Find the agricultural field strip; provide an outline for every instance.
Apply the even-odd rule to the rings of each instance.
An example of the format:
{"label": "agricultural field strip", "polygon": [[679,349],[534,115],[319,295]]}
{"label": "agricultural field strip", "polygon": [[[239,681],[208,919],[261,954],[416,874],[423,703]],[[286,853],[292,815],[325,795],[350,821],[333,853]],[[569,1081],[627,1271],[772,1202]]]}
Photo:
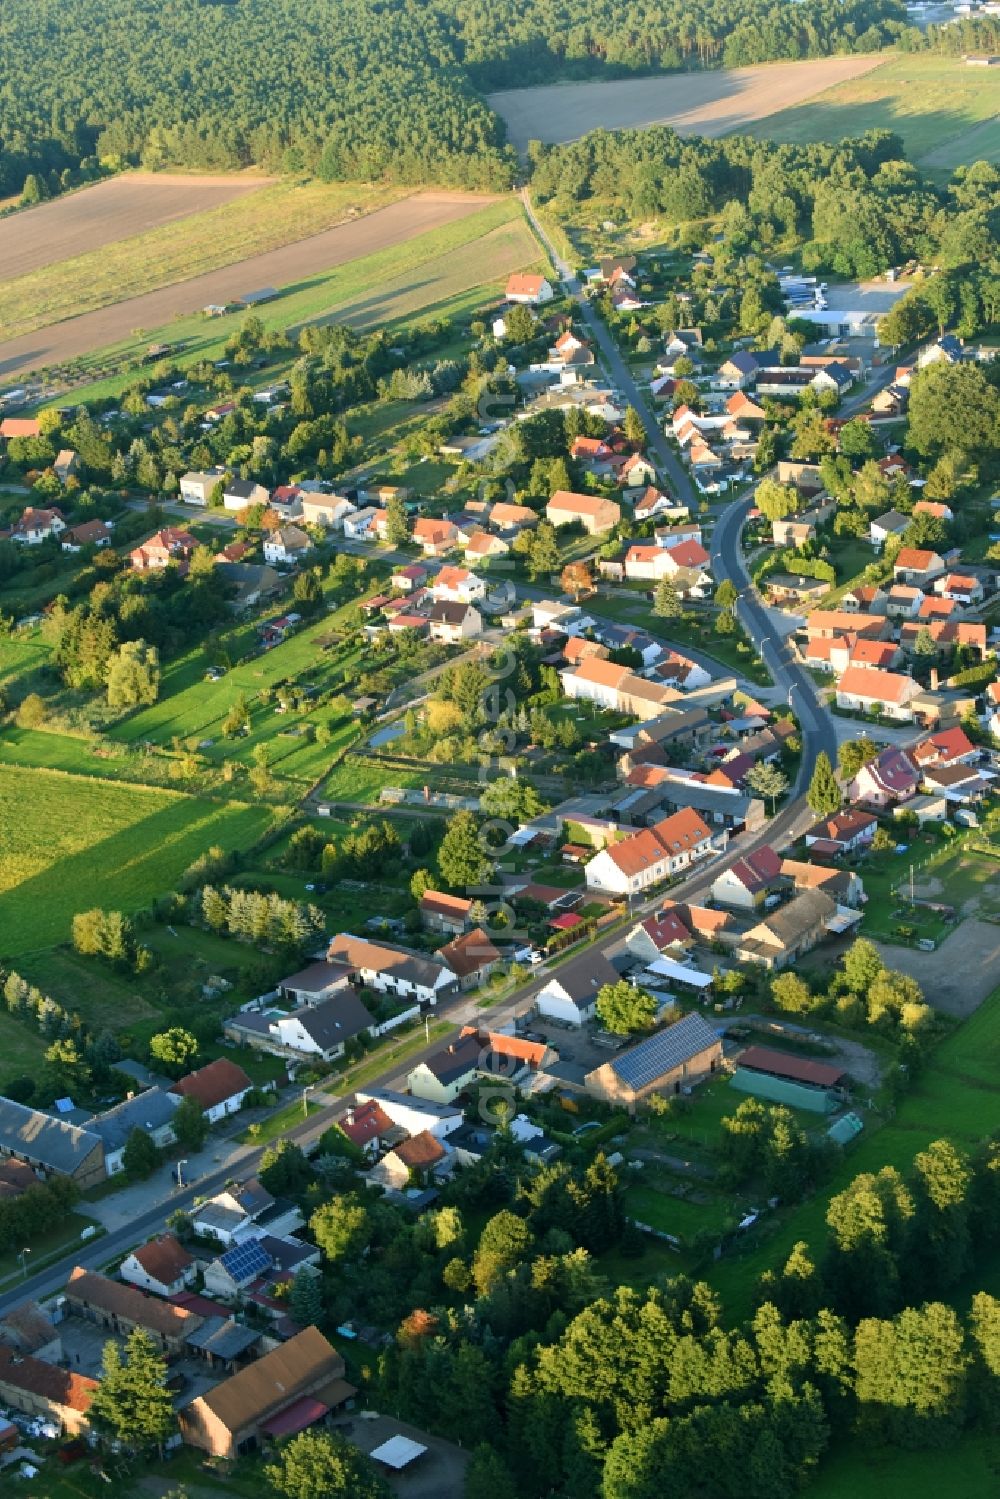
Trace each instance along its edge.
{"label": "agricultural field strip", "polygon": [[[263,187],[240,198],[136,235],[122,237],[94,249],[8,277],[0,275],[0,323],[7,339],[169,285],[185,282],[209,272],[307,238],[385,206],[403,196],[405,189],[382,186],[285,182]],[[2,258],[4,224],[0,221],[0,262]]]}
{"label": "agricultural field strip", "polygon": [[200,175],[130,172],[0,219],[0,284],[57,262],[73,258],[180,220],[187,220],[264,188],[275,179],[257,175]]}
{"label": "agricultural field strip", "polygon": [[[495,199],[461,193],[422,193],[349,222],[215,271],[75,317],[0,343],[0,376],[7,379],[18,372],[89,355],[127,340],[138,353],[149,340],[150,331],[160,329],[171,342],[181,337],[204,341],[197,353],[208,353],[208,344],[224,342],[232,328],[201,317],[200,310],[209,304],[224,304],[248,291],[269,285],[289,290],[274,304],[260,309],[269,327],[282,328],[330,309],[328,285],[332,269],[370,260],[382,275],[399,255],[404,266],[413,262],[399,247],[481,212]],[[133,333],[137,328],[145,330],[139,339]],[[182,322],[167,329],[176,318]]]}
{"label": "agricultural field strip", "polygon": [[654,125],[669,125],[682,133],[716,136],[740,131],[754,121],[800,103],[845,80],[855,78],[883,65],[885,57],[872,53],[688,74],[673,74],[608,82],[569,83],[494,93],[487,100],[506,122],[512,143],[522,152],[532,138],[550,144],[571,141],[595,129],[643,128]]}

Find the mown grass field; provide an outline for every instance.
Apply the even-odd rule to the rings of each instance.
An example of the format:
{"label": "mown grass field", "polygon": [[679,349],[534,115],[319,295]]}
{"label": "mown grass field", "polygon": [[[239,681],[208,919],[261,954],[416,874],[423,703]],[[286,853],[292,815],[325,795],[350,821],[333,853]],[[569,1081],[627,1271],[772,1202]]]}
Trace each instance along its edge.
{"label": "mown grass field", "polygon": [[920,164],[949,172],[959,165],[981,159],[1000,161],[1000,95],[995,70],[965,66],[963,58],[901,55],[864,76],[837,85],[803,104],[782,111],[752,125],[747,132],[757,137],[792,143],[834,141],[875,128],[891,130],[901,135],[908,158]]}
{"label": "mown grass field", "polygon": [[7,339],[220,267],[224,267],[318,232],[344,220],[353,211],[368,212],[404,196],[406,189],[385,185],[286,181],[267,186],[214,208],[46,266],[0,283],[0,324]]}
{"label": "mown grass field", "polygon": [[270,807],[239,804],[221,805],[165,790],[128,786],[41,770],[0,766],[0,847],[5,851],[0,866],[0,957],[7,959],[66,940],[74,912],[96,905],[128,911],[139,909],[172,885],[185,868],[209,846],[242,847],[262,836],[275,815]]}
{"label": "mown grass field", "polygon": [[[508,198],[401,243],[358,258],[286,289],[280,298],[255,310],[267,329],[280,331],[327,319],[347,309],[352,321],[402,325],[429,315],[444,317],[466,312],[488,300],[485,289],[499,292],[511,271],[541,266],[545,255],[525,223],[519,202]],[[234,318],[206,319],[197,313],[97,350],[82,362],[96,374],[143,352],[151,340],[183,345],[182,363],[223,357],[225,342],[238,324]],[[128,372],[98,378],[74,389],[74,399],[90,400],[119,395],[136,377]]]}

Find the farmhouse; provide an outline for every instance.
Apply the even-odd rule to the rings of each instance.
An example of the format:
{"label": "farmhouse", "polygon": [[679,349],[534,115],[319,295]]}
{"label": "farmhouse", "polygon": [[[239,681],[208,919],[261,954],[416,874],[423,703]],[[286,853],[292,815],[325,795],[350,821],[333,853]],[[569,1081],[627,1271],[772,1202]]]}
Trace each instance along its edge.
{"label": "farmhouse", "polygon": [[68,1123],[4,1097],[0,1097],[0,1158],[11,1157],[26,1163],[36,1170],[43,1180],[49,1174],[71,1177],[83,1191],[105,1180],[104,1145],[95,1132]]}
{"label": "farmhouse", "polygon": [[767,969],[783,968],[813,947],[827,935],[838,910],[836,901],[821,890],[809,890],[795,895],[792,900],[769,914],[740,938],[735,952],[742,962],[759,963]]}
{"label": "farmhouse", "polygon": [[0,1402],[27,1415],[54,1421],[66,1435],[75,1436],[88,1430],[87,1414],[93,1396],[99,1387],[97,1380],[69,1371],[36,1357],[16,1354],[12,1349],[0,1345]]}
{"label": "farmhouse", "polygon": [[173,1118],[179,1099],[157,1086],[148,1089],[126,1100],[90,1121],[89,1128],[103,1141],[106,1173],[109,1177],[119,1173],[124,1168],[124,1156],[129,1137],[135,1129],[141,1130],[159,1150],[174,1143]]}
{"label": "farmhouse", "polygon": [[781,859],[768,844],[736,861],[732,866],[717,877],[711,888],[712,899],[719,905],[749,910],[755,910],[777,886],[781,872]]}
{"label": "farmhouse", "polygon": [[617,503],[601,497],[565,491],[555,491],[546,507],[546,518],[556,527],[573,523],[580,523],[589,534],[595,535],[613,528],[621,519],[621,508]]}
{"label": "farmhouse", "polygon": [[206,1393],[198,1396],[178,1413],[183,1441],[216,1457],[231,1458],[254,1451],[262,1437],[273,1438],[292,1435],[324,1420],[331,1410],[342,1405],[357,1392],[344,1378],[344,1360],[317,1328],[311,1326]]}
{"label": "farmhouse", "polygon": [[651,962],[665,955],[678,956],[694,945],[694,936],[676,909],[665,906],[660,912],[641,921],[626,936],[626,946],[633,956],[646,963]]}
{"label": "farmhouse", "polygon": [[854,711],[879,712],[899,721],[908,722],[914,717],[910,704],[920,692],[920,686],[911,677],[865,666],[850,666],[843,674],[837,686],[837,706]]}
{"label": "farmhouse", "polygon": [[137,1287],[112,1280],[103,1275],[77,1267],[70,1274],[65,1293],[69,1309],[75,1314],[101,1326],[126,1335],[137,1327],[147,1333],[164,1353],[175,1356],[183,1351],[186,1336],[200,1326],[203,1320],[200,1315],[147,1295]]}
{"label": "farmhouse", "polygon": [[652,1093],[679,1094],[716,1071],[722,1059],[722,1044],[719,1036],[698,1013],[692,1012],[631,1048],[620,1053],[585,1076],[585,1087],[590,1094],[610,1104],[623,1106],[633,1114],[638,1104]]}

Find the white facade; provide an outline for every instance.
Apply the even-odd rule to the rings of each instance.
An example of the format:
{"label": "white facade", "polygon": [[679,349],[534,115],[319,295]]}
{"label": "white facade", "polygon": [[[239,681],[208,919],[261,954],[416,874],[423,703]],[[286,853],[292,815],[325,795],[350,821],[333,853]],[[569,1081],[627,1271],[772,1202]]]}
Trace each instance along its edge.
{"label": "white facade", "polygon": [[568,1024],[579,1027],[587,1020],[591,1019],[595,1013],[596,997],[581,1007],[563,990],[557,978],[553,977],[536,996],[536,1003],[539,1015],[562,1021]]}
{"label": "white facade", "polygon": [[375,1100],[394,1125],[412,1135],[426,1131],[438,1139],[444,1139],[462,1126],[464,1122],[463,1112],[452,1105],[414,1098],[391,1090],[378,1089],[369,1091],[359,1090],[355,1095],[360,1105]]}
{"label": "white facade", "polygon": [[119,1272],[122,1280],[130,1284],[165,1298],[178,1293],[193,1284],[197,1276],[197,1265],[194,1260],[174,1281],[168,1284],[160,1281],[149,1274],[140,1263],[134,1252],[129,1254],[121,1264]]}
{"label": "white facade", "polygon": [[668,877],[670,861],[665,853],[656,862],[651,862],[634,875],[625,874],[607,849],[603,849],[588,862],[585,869],[587,888],[610,893],[626,895],[640,892],[661,882]]}

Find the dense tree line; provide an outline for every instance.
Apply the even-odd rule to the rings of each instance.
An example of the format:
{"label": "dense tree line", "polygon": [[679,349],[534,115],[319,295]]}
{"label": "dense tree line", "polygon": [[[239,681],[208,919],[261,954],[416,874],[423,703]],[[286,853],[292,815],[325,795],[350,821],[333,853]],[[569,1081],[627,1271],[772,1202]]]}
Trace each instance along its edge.
{"label": "dense tree line", "polygon": [[509,0],[487,11],[464,0],[418,5],[411,0],[274,0],[225,5],[175,0],[154,8],[138,0],[79,0],[69,10],[58,0],[6,0],[0,51],[0,197],[20,193],[31,203],[105,170],[136,163],[155,169],[173,164],[217,172],[257,163],[271,170],[362,180],[384,176],[491,189],[510,185],[516,163],[501,122],[476,91],[575,76],[743,64],[879,49],[908,29],[901,0],[806,0],[792,7],[782,0],[700,0],[696,6],[635,0],[625,5]]}
{"label": "dense tree line", "polygon": [[274,948],[298,950],[322,938],[325,928],[324,913],[313,904],[304,904],[270,893],[236,887],[207,885],[192,899],[192,919],[203,921],[213,931]]}

